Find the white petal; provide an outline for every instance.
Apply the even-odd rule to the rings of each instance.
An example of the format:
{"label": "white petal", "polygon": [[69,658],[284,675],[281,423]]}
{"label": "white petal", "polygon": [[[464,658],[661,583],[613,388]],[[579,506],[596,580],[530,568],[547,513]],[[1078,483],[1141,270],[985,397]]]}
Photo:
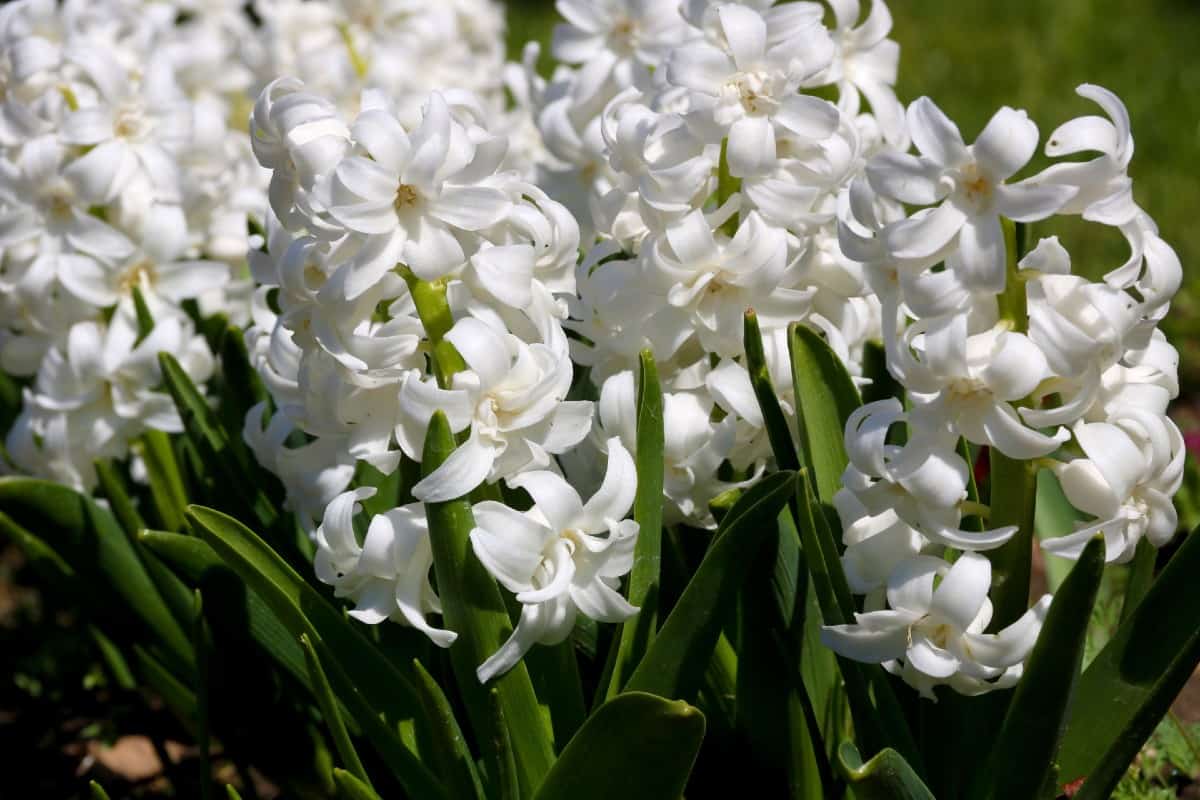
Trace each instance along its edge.
{"label": "white petal", "polygon": [[900,657],[904,654],[907,644],[907,628],[914,620],[910,615],[893,611],[879,611],[856,615],[859,624],[836,625],[822,627],[820,637],[822,644],[842,655],[862,662],[876,663]]}
{"label": "white petal", "polygon": [[930,158],[921,158],[905,153],[885,150],[871,158],[866,167],[866,174],[872,188],[880,194],[911,204],[926,205],[937,202],[947,193],[937,184],[943,168]]}
{"label": "white petal", "polygon": [[751,177],[763,174],[773,166],[776,158],[776,143],[773,126],[768,118],[752,116],[739,119],[730,129],[728,138],[727,155],[730,173],[737,177]]}
{"label": "white petal", "polygon": [[398,176],[403,170],[410,155],[410,146],[407,134],[393,115],[380,109],[368,109],[360,114],[355,121],[352,129],[353,137],[380,165],[394,176]]}
{"label": "white petal", "polygon": [[1005,180],[1022,168],[1033,156],[1037,149],[1038,128],[1025,111],[1005,106],[996,112],[989,121],[971,148],[978,163],[992,180],[997,182]]}
{"label": "white petal", "polygon": [[212,261],[182,261],[159,266],[156,286],[163,296],[175,302],[197,297],[206,292],[225,285],[229,281],[230,273],[228,264]]}
{"label": "white petal", "polygon": [[576,573],[576,567],[570,542],[561,537],[552,547],[549,556],[543,560],[543,566],[547,567],[551,574],[550,581],[542,587],[528,589],[518,593],[515,598],[523,604],[539,604],[557,598],[566,593]]}
{"label": "white petal", "polygon": [[837,107],[825,100],[807,95],[788,95],[774,114],[774,120],[788,130],[802,137],[816,141],[824,140],[835,132],[840,121],[840,116]]}
{"label": "white petal", "polygon": [[560,476],[548,471],[536,470],[520,474],[506,481],[510,487],[523,489],[529,493],[533,499],[536,507],[544,516],[553,530],[558,532],[577,527],[579,521],[583,514],[583,504],[576,490]]}
{"label": "white petal", "polygon": [[1037,178],[1032,178],[1027,181],[995,186],[995,209],[1002,215],[1019,222],[1030,222],[1044,219],[1056,213],[1066,205],[1078,192],[1076,187],[1048,184],[1032,183]]}
{"label": "white petal", "polygon": [[737,67],[741,70],[749,70],[758,66],[764,54],[767,34],[766,24],[761,15],[747,7],[731,3],[719,6],[717,11],[721,27]]}
{"label": "white petal", "polygon": [[510,637],[501,645],[499,649],[477,668],[476,674],[480,684],[486,684],[494,677],[504,674],[513,667],[521,658],[543,635],[546,624],[547,611],[542,606],[524,606],[517,625]]}
{"label": "white petal", "polygon": [[526,309],[532,303],[532,283],[536,257],[532,246],[523,244],[498,246],[482,249],[470,260],[481,286],[496,299],[508,306],[519,309]]}
{"label": "white petal", "polygon": [[927,97],[920,97],[909,106],[907,114],[910,132],[914,143],[922,154],[947,167],[958,166],[967,160],[967,151],[960,132],[956,125]]}
{"label": "white petal", "polygon": [[455,227],[471,231],[478,231],[496,224],[503,220],[508,214],[511,207],[508,197],[501,190],[480,186],[469,187],[446,187],[436,203],[430,208],[430,214]]}
{"label": "white petal", "polygon": [[968,218],[961,228],[959,239],[959,249],[953,264],[956,274],[959,274],[965,286],[980,292],[994,294],[1004,291],[1006,274],[1005,245],[999,218],[993,215],[982,215]]}
{"label": "white petal", "polygon": [[923,637],[916,637],[905,653],[906,661],[914,668],[928,676],[935,678],[947,678],[953,675],[959,670],[960,662],[951,653],[935,646],[927,639]]}
{"label": "white petal", "polygon": [[422,218],[415,232],[411,233],[404,246],[404,260],[417,276],[427,280],[435,280],[460,267],[466,263],[466,258],[461,245],[452,233],[440,222],[427,218]]}
{"label": "white petal", "polygon": [[954,624],[960,630],[966,630],[978,614],[987,598],[991,579],[991,563],[986,557],[974,552],[968,552],[961,555],[934,591],[929,613]]}
{"label": "white petal", "polygon": [[500,331],[474,317],[465,317],[457,321],[445,337],[457,349],[469,368],[479,376],[481,388],[485,390],[498,385],[510,371],[512,359],[506,340],[510,335]]}
{"label": "white petal", "polygon": [[475,505],[473,511],[477,526],[470,535],[473,550],[488,572],[513,593],[531,590],[534,573],[542,562],[544,542],[556,534],[526,515],[493,501],[485,501]]}
{"label": "white petal", "polygon": [[483,443],[473,431],[471,436],[454,450],[441,465],[415,485],[412,490],[413,497],[425,503],[444,502],[467,495],[484,481],[490,472],[495,459],[495,450]]}
{"label": "white petal", "polygon": [[884,231],[884,237],[887,248],[893,257],[903,259],[925,259],[935,256],[952,241],[959,232],[968,217],[954,205],[947,201],[929,211],[921,212],[906,220],[888,226]]}
{"label": "white petal", "polygon": [[615,623],[627,620],[638,612],[638,608],[633,606],[616,591],[600,580],[595,580],[585,586],[571,585],[570,590],[571,598],[582,613],[589,618],[600,622]]}
{"label": "white petal", "polygon": [[624,518],[632,505],[636,494],[637,484],[636,467],[632,457],[616,436],[607,441],[608,461],[606,473],[601,486],[583,507],[579,526],[585,533],[597,533],[607,530],[610,524]]}

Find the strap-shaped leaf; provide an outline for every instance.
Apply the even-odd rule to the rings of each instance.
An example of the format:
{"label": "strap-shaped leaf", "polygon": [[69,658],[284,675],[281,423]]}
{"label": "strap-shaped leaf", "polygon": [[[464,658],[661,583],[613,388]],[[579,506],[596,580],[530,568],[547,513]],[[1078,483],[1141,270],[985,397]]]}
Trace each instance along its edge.
{"label": "strap-shaped leaf", "polygon": [[[914,739],[886,674],[879,665],[863,664],[839,656],[837,660],[844,680],[847,699],[860,741],[872,751],[892,747],[921,769],[923,765]],[[805,480],[802,476],[797,482],[796,505],[797,527],[823,620],[827,624],[845,624],[853,621],[855,608],[828,521],[817,505],[811,481]]]}
{"label": "strap-shaped leaf", "polygon": [[151,498],[159,520],[164,528],[175,531],[182,529],[184,509],[189,501],[170,438],[167,434],[161,431],[151,430],[139,437],[138,447],[144,461],[151,491]]}
{"label": "strap-shaped leaf", "polygon": [[[425,504],[435,569],[445,624],[460,635],[449,651],[454,671],[476,734],[485,742],[496,741],[486,688],[479,681],[475,671],[511,634],[512,626],[497,584],[474,554],[469,537],[475,525],[469,500],[461,498],[442,503]],[[553,760],[552,734],[542,717],[526,666],[521,662],[494,682],[512,742],[522,789],[527,793],[539,784]],[[444,413],[435,412],[427,430],[422,461],[423,474],[428,475],[448,458],[457,445]]]}
{"label": "strap-shaped leaf", "polygon": [[725,517],[703,560],[626,686],[626,690],[647,692],[670,698],[689,700],[695,697],[724,623],[732,611],[734,599],[749,571],[755,555],[774,528],[770,523],[784,507],[794,491],[796,474],[791,472],[777,472],[766,477],[744,494]]}
{"label": "strap-shaped leaf", "polygon": [[100,784],[93,780],[89,784],[90,792],[93,800],[109,800],[109,796]]}
{"label": "strap-shaped leaf", "polygon": [[371,783],[364,767],[350,738],[337,701],[321,663],[321,658],[307,634],[303,634],[298,638],[304,653],[315,698],[339,756],[345,768],[369,787]]}
{"label": "strap-shaped leaf", "polygon": [[637,396],[637,444],[636,451],[637,491],[634,504],[634,519],[640,525],[628,587],[628,600],[640,613],[623,623],[616,644],[617,650],[608,680],[607,697],[615,696],[643,658],[656,633],[658,615],[662,538],[662,520],[664,468],[663,452],[664,442],[663,396],[653,355],[648,349],[641,353]]}
{"label": "strap-shaped leaf", "polygon": [[522,797],[520,781],[510,729],[505,718],[504,712],[498,689],[494,687],[488,691],[487,699],[492,722],[491,728],[494,738],[492,745],[495,751],[495,778],[491,782],[491,793],[499,800],[518,800]]}
{"label": "strap-shaped leaf", "polygon": [[199,784],[201,800],[209,800],[212,796],[212,772],[210,738],[211,732],[211,716],[210,711],[211,695],[210,662],[212,647],[211,633],[206,623],[203,596],[199,589],[195,589],[193,595],[192,641],[196,656],[197,678],[195,685],[197,708],[197,724],[196,743],[199,750]]}
{"label": "strap-shaped leaf", "polygon": [[276,552],[240,522],[218,511],[190,505],[185,515],[194,529],[201,534],[215,552],[257,593],[293,636],[308,635],[315,646],[324,646],[334,658],[323,662],[332,686],[363,729],[365,735],[412,795],[443,797],[443,789],[410,748],[396,734],[396,725],[410,725],[419,711],[419,703],[410,682],[344,615],[307,584]]}
{"label": "strap-shaped leaf", "polygon": [[760,549],[738,603],[736,717],[737,727],[746,734],[762,784],[783,781],[787,787],[787,796],[796,800],[819,800],[834,793],[832,775],[809,696],[800,680],[807,574],[790,510],[783,510],[775,520],[776,531]]}
{"label": "strap-shaped leaf", "polygon": [[1027,609],[1032,567],[1032,556],[1037,488],[1036,470],[1032,462],[1011,459],[994,448],[989,449],[991,518],[988,524],[997,528],[1010,525],[1018,526],[1018,532],[1005,544],[986,553],[992,565],[992,586],[990,594],[994,609],[990,630],[998,630],[1016,621]]}
{"label": "strap-shaped leaf", "polygon": [[418,660],[414,659],[412,663],[414,682],[425,713],[424,717],[432,740],[431,757],[447,787],[448,793],[455,798],[484,800],[483,790],[475,763],[449,701],[439,685]]}
{"label": "strap-shaped leaf", "polygon": [[670,800],[682,797],[705,731],[704,717],[699,710],[681,701],[671,701],[651,694],[627,692],[603,704],[588,720],[567,746],[535,795],[536,800]]}
{"label": "strap-shaped leaf", "polygon": [[219,409],[226,430],[235,432],[240,431],[246,414],[251,407],[269,397],[260,377],[250,361],[242,331],[236,326],[231,325],[226,327],[221,339],[220,353],[221,359],[221,368],[218,378]]}
{"label": "strap-shaped leaf", "polygon": [[848,372],[831,348],[817,333],[798,323],[789,326],[789,345],[798,421],[800,447],[803,465],[811,467],[817,498],[823,503],[831,503],[834,495],[840,486],[841,476],[848,462],[844,444],[844,430],[846,421],[852,412],[861,405],[861,398]]}
{"label": "strap-shaped leaf", "polygon": [[113,515],[90,499],[64,486],[41,480],[22,477],[0,477],[0,509],[25,531],[45,537],[48,546],[79,574],[89,578],[93,591],[109,594],[138,618],[170,654],[173,664],[184,675],[190,675],[195,665],[189,635],[173,614],[152,580],[129,538]]}
{"label": "strap-shaped leaf", "polygon": [[1103,538],[1098,535],[1086,548],[1055,596],[1010,704],[987,765],[976,777],[972,796],[994,800],[1030,800],[1053,795],[1054,769],[1058,748],[1070,714],[1070,705],[1081,667],[1087,630],[1103,572],[1105,555]]}
{"label": "strap-shaped leaf", "polygon": [[855,800],[934,800],[934,796],[903,757],[893,749],[886,748],[864,763],[859,752],[852,742],[844,742],[838,750],[838,762],[840,771],[852,790]]}
{"label": "strap-shaped leaf", "polygon": [[333,778],[340,800],[382,800],[368,784],[348,771],[336,767],[333,771]]}
{"label": "strap-shaped leaf", "polygon": [[159,354],[159,361],[164,383],[174,401],[188,437],[208,468],[219,475],[222,487],[231,493],[240,510],[244,510],[261,528],[269,530],[278,519],[278,511],[262,487],[259,473],[240,437],[229,434],[203,396],[176,360],[168,352]]}
{"label": "strap-shaped leaf", "polygon": [[108,500],[110,509],[128,535],[136,536],[146,525],[126,489],[125,484],[110,461],[101,460],[94,463],[101,495]]}
{"label": "strap-shaped leaf", "polygon": [[1086,776],[1086,782],[1076,797],[1088,800],[1106,799],[1200,661],[1200,596],[1196,591],[1196,577],[1200,572],[1200,536],[1193,532],[1169,561],[1142,600],[1084,672],[1078,683],[1072,715],[1061,749],[1059,781],[1064,784]]}
{"label": "strap-shaped leaf", "polygon": [[746,357],[746,367],[763,416],[763,420],[777,465],[780,469],[799,470],[801,466],[787,421],[781,407],[769,372],[757,317],[753,310],[748,310],[744,316],[743,340]]}
{"label": "strap-shaped leaf", "polygon": [[198,537],[145,529],[139,537],[146,548],[193,584],[209,590],[209,602],[230,610],[220,618],[220,624],[233,624],[237,621],[244,621],[247,633],[279,665],[303,685],[310,689],[308,672],[303,652],[297,640],[257,593],[248,587],[239,575],[227,566],[207,542]]}
{"label": "strap-shaped leaf", "polygon": [[51,547],[47,543],[19,525],[4,513],[0,511],[0,535],[8,539],[21,549],[27,562],[42,580],[53,586],[61,586],[64,593],[71,591],[70,587],[74,584],[76,574],[74,569]]}

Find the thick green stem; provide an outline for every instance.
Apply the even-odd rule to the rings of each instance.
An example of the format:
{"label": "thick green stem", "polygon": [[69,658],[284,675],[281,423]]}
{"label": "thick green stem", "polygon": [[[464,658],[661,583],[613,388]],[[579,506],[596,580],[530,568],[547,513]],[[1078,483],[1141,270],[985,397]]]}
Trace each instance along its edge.
{"label": "thick green stem", "polygon": [[1020,259],[1018,224],[1002,216],[1001,221],[1007,258],[1005,291],[998,298],[1000,318],[1008,322],[1014,331],[1023,332],[1028,331],[1028,312],[1026,291],[1023,278],[1019,275],[1018,263]]}
{"label": "thick green stem", "polygon": [[467,367],[458,351],[444,337],[454,325],[454,319],[447,299],[445,283],[441,281],[425,281],[418,278],[406,267],[400,266],[397,271],[405,280],[413,299],[420,319],[431,344],[431,359],[434,373],[440,387],[448,389],[453,375]]}
{"label": "thick green stem", "polygon": [[[730,174],[727,156],[728,138],[722,141],[718,171],[717,202],[718,208],[722,206],[736,193],[741,190],[741,179]],[[736,234],[739,224],[739,214],[733,214],[721,226],[722,231],[731,237]]]}
{"label": "thick green stem", "polygon": [[[989,451],[991,516],[989,522],[992,527],[1017,526],[1019,531],[1008,543],[988,553],[993,567],[992,594],[994,613],[990,628],[996,630],[1005,627],[1020,617],[1027,609],[1032,566],[1032,554],[1037,486],[1037,462],[1012,459],[992,446]],[[1001,319],[1017,332],[1028,331],[1028,310],[1025,285],[1018,275],[1018,263],[1021,257],[1017,224],[1007,218],[1001,218],[1006,250],[1006,287],[998,300]]]}

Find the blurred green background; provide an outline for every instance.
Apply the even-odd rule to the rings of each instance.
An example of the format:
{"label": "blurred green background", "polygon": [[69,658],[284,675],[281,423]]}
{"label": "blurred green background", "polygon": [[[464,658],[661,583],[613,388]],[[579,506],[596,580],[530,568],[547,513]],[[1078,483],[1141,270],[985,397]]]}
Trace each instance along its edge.
{"label": "blurred green background", "polygon": [[[1184,288],[1163,326],[1184,357],[1181,366],[1185,406],[1200,392],[1200,358],[1188,357],[1200,347],[1200,283],[1194,280],[1193,264],[1200,255],[1200,34],[1200,1],[1190,0],[894,0],[889,4],[895,21],[892,35],[902,46],[898,95],[906,103],[924,94],[933,98],[960,127],[970,142],[998,107],[1009,105],[1028,110],[1045,138],[1061,122],[1084,113],[1103,113],[1073,92],[1079,83],[1097,83],[1118,93],[1129,107],[1137,150],[1131,167],[1137,202],[1158,222],[1163,237],[1177,249],[1185,270]],[[1073,255],[1076,270],[1095,278],[1123,263],[1129,253],[1119,232],[1073,220],[1055,220],[1053,226],[1035,226],[1031,236],[1058,234]],[[509,0],[510,55],[517,60],[525,40],[542,41],[544,56],[557,17],[550,0]],[[1046,164],[1041,157],[1029,167],[1034,172]]]}

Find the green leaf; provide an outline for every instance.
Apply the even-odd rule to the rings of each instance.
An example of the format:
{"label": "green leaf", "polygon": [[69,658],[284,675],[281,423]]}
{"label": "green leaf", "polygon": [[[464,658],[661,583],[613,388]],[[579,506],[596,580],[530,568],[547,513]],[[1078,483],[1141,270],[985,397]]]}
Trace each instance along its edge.
{"label": "green leaf", "polygon": [[94,625],[88,625],[87,629],[89,634],[96,646],[101,658],[113,681],[118,687],[126,691],[131,691],[137,688],[137,682],[124,656],[116,644]]}
{"label": "green leaf", "polygon": [[487,700],[491,718],[490,730],[494,738],[490,746],[495,753],[495,761],[494,778],[491,783],[492,793],[500,800],[519,800],[522,796],[515,754],[509,726],[505,718],[502,702],[497,688],[494,687],[488,691]]}
{"label": "green leaf", "polygon": [[1192,532],[1163,569],[1140,604],[1118,628],[1114,635],[1083,673],[1078,684],[1071,719],[1060,752],[1060,784],[1088,777],[1077,798],[1088,800],[1106,799],[1200,661],[1200,598],[1195,589],[1196,575],[1200,574],[1200,536]]}
{"label": "green leaf", "polygon": [[212,643],[211,635],[205,620],[203,598],[200,589],[195,589],[194,593],[192,641],[197,663],[196,697],[197,705],[197,727],[196,742],[199,750],[200,774],[200,793],[202,800],[211,799],[212,783],[212,773],[210,739],[210,681],[209,672]]}
{"label": "green leaf", "polygon": [[620,629],[615,658],[608,680],[606,697],[615,696],[641,661],[656,634],[660,585],[664,464],[663,458],[664,438],[663,396],[653,355],[648,349],[641,353],[637,398],[637,446],[636,450],[637,490],[634,505],[634,519],[640,525],[628,587],[628,601],[640,610],[637,615],[624,622]]}
{"label": "green leaf", "polygon": [[183,683],[165,666],[146,649],[135,644],[133,648],[134,657],[141,683],[147,686],[158,695],[192,738],[197,738],[199,731],[197,720],[199,715],[195,693]]}
{"label": "green leaf", "polygon": [[211,605],[227,609],[220,617],[220,623],[225,625],[244,623],[247,633],[278,664],[302,684],[311,690],[305,657],[297,639],[279,619],[257,593],[247,587],[241,577],[226,565],[208,543],[198,537],[145,529],[139,537],[145,547],[180,573],[190,582],[209,592]]}
{"label": "green leaf", "polygon": [[763,416],[764,425],[778,468],[788,470],[799,470],[801,466],[787,421],[779,402],[769,371],[756,314],[753,310],[747,310],[744,315],[744,328],[743,335],[746,364],[753,389]]}
{"label": "green leaf", "polygon": [[[862,664],[840,656],[836,659],[844,680],[846,695],[859,739],[871,752],[891,746],[921,769],[923,765],[917,747],[886,673],[879,665]],[[803,478],[797,481],[796,503],[797,527],[806,561],[825,624],[846,624],[853,619],[855,608],[828,520],[820,511],[813,493],[812,482]]]}
{"label": "green leaf", "polygon": [[155,325],[155,321],[142,292],[139,286],[135,285],[132,288],[132,296],[136,317],[138,333],[134,346],[139,345],[152,331]]}
{"label": "green leaf", "polygon": [[672,701],[640,692],[627,692],[603,704],[588,720],[564,750],[535,795],[536,800],[670,800],[682,797],[705,732],[705,720],[699,710],[681,701]]}
{"label": "green leaf", "polygon": [[840,771],[852,790],[855,800],[934,800],[934,796],[905,759],[893,749],[886,748],[864,763],[859,752],[853,743],[847,741],[842,744],[838,752],[838,762]]}
{"label": "green leaf", "polygon": [[263,489],[252,460],[239,436],[230,436],[206,400],[173,356],[165,352],[158,355],[164,382],[174,401],[189,439],[198,452],[205,467],[215,472],[222,490],[231,493],[236,505],[265,530],[270,530],[278,518],[278,512]]}
{"label": "green leaf", "polygon": [[1128,568],[1129,572],[1121,612],[1121,621],[1128,619],[1149,590],[1154,580],[1154,572],[1157,560],[1158,550],[1148,539],[1142,538],[1137,544],[1134,557]]}
{"label": "green leaf", "polygon": [[242,800],[241,796],[234,787],[234,786],[230,784],[226,784],[225,788],[228,800]]}
{"label": "green leaf", "polygon": [[1036,643],[1027,660],[1024,673],[1016,689],[987,764],[975,780],[972,795],[999,800],[1031,800],[1053,794],[1054,766],[1059,745],[1070,714],[1070,705],[1080,672],[1087,630],[1103,572],[1105,553],[1103,538],[1098,535],[1087,546],[1053,600]]}
{"label": "green leaf", "polygon": [[127,492],[124,482],[109,460],[101,460],[94,464],[98,480],[100,492],[109,503],[109,507],[127,534],[135,537],[139,531],[146,527],[145,523]]}
{"label": "green leaf", "polygon": [[[1037,476],[1037,495],[1035,505],[1035,529],[1037,537],[1042,541],[1072,532],[1077,529],[1077,522],[1081,519],[1081,515],[1070,503],[1066,497],[1057,478],[1051,470],[1041,469]],[[1048,588],[1051,593],[1056,591],[1074,565],[1074,561],[1042,552]]]}
{"label": "green leaf", "polygon": [[51,548],[79,574],[89,577],[93,589],[111,596],[116,603],[132,612],[167,650],[175,666],[184,674],[190,674],[195,666],[189,637],[160,594],[128,537],[112,514],[88,498],[64,486],[37,479],[21,477],[0,477],[0,509],[25,531],[38,530]]}
{"label": "green leaf", "polygon": [[412,662],[415,685],[424,710],[424,715],[432,740],[431,756],[451,796],[463,800],[470,798],[484,799],[483,790],[474,760],[449,702],[439,685],[418,660]]}
{"label": "green leaf", "polygon": [[861,405],[859,393],[845,367],[830,347],[817,333],[798,323],[789,326],[789,345],[798,421],[802,465],[811,467],[817,496],[822,503],[831,503],[841,483],[841,476],[848,462],[844,444],[844,427],[851,413]]}
{"label": "green leaf", "polygon": [[744,494],[725,517],[703,560],[626,686],[626,690],[648,692],[669,698],[692,699],[698,689],[724,623],[733,609],[734,600],[749,571],[755,555],[773,529],[770,523],[780,512],[794,491],[796,474],[791,472],[778,472],[767,476]]}
{"label": "green leaf", "polygon": [[413,688],[405,676],[348,620],[300,577],[274,550],[238,521],[218,511],[191,505],[186,512],[188,521],[223,559],[263,600],[294,637],[306,633],[315,645],[323,645],[333,658],[324,665],[332,686],[362,727],[365,735],[411,794],[423,797],[443,797],[443,789],[414,753],[396,734],[396,725],[410,726],[420,705]]}
{"label": "green leaf", "polygon": [[323,718],[330,732],[334,745],[344,766],[367,786],[371,785],[369,778],[346,729],[338,703],[321,664],[321,659],[309,636],[305,633],[300,635],[299,640],[306,659],[311,685]]}
{"label": "green leaf", "polygon": [[100,784],[93,780],[88,783],[93,800],[109,800],[109,796]]}
{"label": "green leaf", "polygon": [[220,412],[223,416],[226,429],[236,432],[241,430],[247,412],[256,404],[269,398],[259,375],[250,361],[242,331],[238,327],[229,325],[222,336],[220,349],[221,365],[219,380]]}
{"label": "green leaf", "polygon": [[333,779],[337,788],[338,796],[341,800],[382,800],[368,784],[348,771],[336,767],[333,771]]}
{"label": "green leaf", "polygon": [[834,793],[832,776],[808,694],[800,680],[807,575],[790,511],[785,510],[777,516],[776,530],[754,560],[750,576],[738,600],[736,722],[749,741],[755,771],[762,783],[785,781],[792,799],[818,800]]}
{"label": "green leaf", "polygon": [[[497,736],[491,729],[494,721],[487,699],[487,689],[477,679],[476,669],[507,640],[513,628],[496,582],[474,555],[469,536],[475,525],[469,500],[461,498],[442,503],[429,503],[425,505],[445,626],[460,635],[449,651],[457,682],[464,698],[473,728],[481,741],[494,742]],[[521,662],[494,682],[512,742],[522,789],[527,793],[537,786],[553,761],[552,732],[543,717],[525,664]],[[426,435],[422,464],[423,475],[428,475],[450,456],[456,445],[446,417],[440,410],[432,416]],[[495,767],[495,752],[490,759]]]}
{"label": "green leaf", "polygon": [[145,464],[151,491],[151,497],[161,525],[167,530],[176,531],[183,529],[183,513],[189,500],[169,436],[161,431],[149,430],[138,439],[139,449]]}
{"label": "green leaf", "polygon": [[20,548],[26,560],[40,578],[50,586],[62,586],[64,593],[75,584],[76,574],[74,569],[48,544],[19,525],[4,513],[0,512],[0,534],[6,537]]}
{"label": "green leaf", "polygon": [[1018,526],[1018,531],[1006,544],[984,553],[992,563],[992,586],[990,594],[994,610],[989,630],[995,631],[1010,625],[1023,615],[1027,609],[1032,568],[1032,555],[1037,489],[1036,470],[1032,462],[1011,459],[995,448],[989,448],[991,494],[989,500],[991,511],[990,527],[997,528],[1012,525]]}

